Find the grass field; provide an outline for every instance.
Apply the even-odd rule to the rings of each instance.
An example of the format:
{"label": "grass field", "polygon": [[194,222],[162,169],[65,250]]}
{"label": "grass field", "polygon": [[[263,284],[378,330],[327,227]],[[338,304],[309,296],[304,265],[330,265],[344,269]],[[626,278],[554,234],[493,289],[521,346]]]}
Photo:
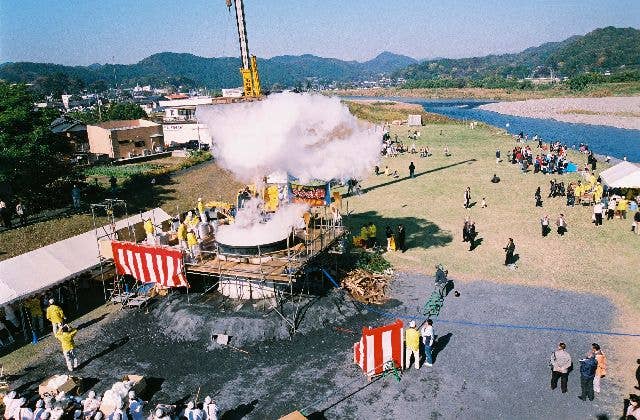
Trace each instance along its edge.
{"label": "grass field", "polygon": [[392,97],[426,98],[437,99],[449,98],[454,99],[488,99],[506,101],[560,97],[596,97],[619,96],[632,96],[640,94],[640,82],[626,82],[622,83],[606,83],[594,85],[589,85],[582,91],[573,91],[564,85],[549,88],[528,90],[508,89],[468,88],[447,88],[413,89],[387,88],[377,89],[352,89],[328,92],[332,95],[347,96]]}

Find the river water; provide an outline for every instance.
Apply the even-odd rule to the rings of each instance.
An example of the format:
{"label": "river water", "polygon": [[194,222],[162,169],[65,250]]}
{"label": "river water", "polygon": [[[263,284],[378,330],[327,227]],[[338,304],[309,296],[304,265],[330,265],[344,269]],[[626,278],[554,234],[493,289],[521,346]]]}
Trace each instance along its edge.
{"label": "river water", "polygon": [[505,115],[480,109],[477,107],[493,101],[471,100],[464,99],[438,100],[402,98],[374,98],[382,100],[386,99],[421,104],[426,111],[461,120],[473,120],[483,122],[506,130],[510,133],[515,134],[522,132],[532,138],[535,134],[547,141],[559,140],[570,147],[585,143],[596,153],[602,155],[608,155],[621,160],[625,155],[629,161],[640,162],[640,130],[631,130],[607,126],[569,123],[546,119],[529,118]]}

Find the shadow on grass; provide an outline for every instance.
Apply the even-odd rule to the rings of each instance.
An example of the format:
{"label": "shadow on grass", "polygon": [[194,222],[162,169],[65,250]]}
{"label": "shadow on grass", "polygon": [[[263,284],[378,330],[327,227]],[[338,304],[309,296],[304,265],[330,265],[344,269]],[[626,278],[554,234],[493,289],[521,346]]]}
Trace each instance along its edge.
{"label": "shadow on grass", "polygon": [[[460,165],[461,165],[478,161],[474,158],[439,167],[425,171],[414,174],[414,178],[415,178],[435,172],[443,170]],[[368,188],[363,189],[363,193],[367,193],[376,189],[404,181],[409,181],[412,179],[409,177],[405,177],[401,178],[394,178],[393,180],[380,184],[372,186]]]}
{"label": "shadow on grass", "polygon": [[450,232],[441,230],[437,225],[430,221],[423,219],[412,217],[393,217],[389,218],[378,215],[374,210],[362,213],[354,214],[344,219],[345,224],[350,228],[354,235],[358,235],[363,224],[368,222],[372,222],[377,226],[378,242],[383,245],[386,245],[386,240],[383,236],[385,227],[390,226],[395,233],[399,224],[404,225],[406,233],[406,241],[405,245],[407,249],[416,248],[420,248],[425,249],[444,246],[452,242],[453,237]]}

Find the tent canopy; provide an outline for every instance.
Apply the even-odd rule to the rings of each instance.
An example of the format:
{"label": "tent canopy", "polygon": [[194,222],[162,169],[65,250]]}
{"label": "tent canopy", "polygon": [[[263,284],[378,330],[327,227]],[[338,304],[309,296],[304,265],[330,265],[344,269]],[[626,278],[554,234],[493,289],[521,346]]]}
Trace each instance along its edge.
{"label": "tent canopy", "polygon": [[[112,230],[110,226],[104,226],[87,232],[14,257],[0,262],[0,306],[46,290],[93,268],[99,265],[97,238]],[[160,208],[155,209],[116,222],[116,230],[135,224],[148,217],[153,219],[156,225],[170,219],[169,215]]]}
{"label": "tent canopy", "polygon": [[627,161],[623,161],[608,169],[600,173],[600,176],[604,184],[612,188],[640,188],[640,166]]}

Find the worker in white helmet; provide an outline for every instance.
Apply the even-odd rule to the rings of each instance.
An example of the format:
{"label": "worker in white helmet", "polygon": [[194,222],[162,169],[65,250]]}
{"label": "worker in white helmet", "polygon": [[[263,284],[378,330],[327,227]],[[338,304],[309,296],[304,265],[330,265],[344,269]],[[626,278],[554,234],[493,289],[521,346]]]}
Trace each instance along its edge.
{"label": "worker in white helmet", "polygon": [[206,396],[204,400],[203,407],[203,416],[204,420],[218,420],[218,408],[214,400],[210,396]]}

